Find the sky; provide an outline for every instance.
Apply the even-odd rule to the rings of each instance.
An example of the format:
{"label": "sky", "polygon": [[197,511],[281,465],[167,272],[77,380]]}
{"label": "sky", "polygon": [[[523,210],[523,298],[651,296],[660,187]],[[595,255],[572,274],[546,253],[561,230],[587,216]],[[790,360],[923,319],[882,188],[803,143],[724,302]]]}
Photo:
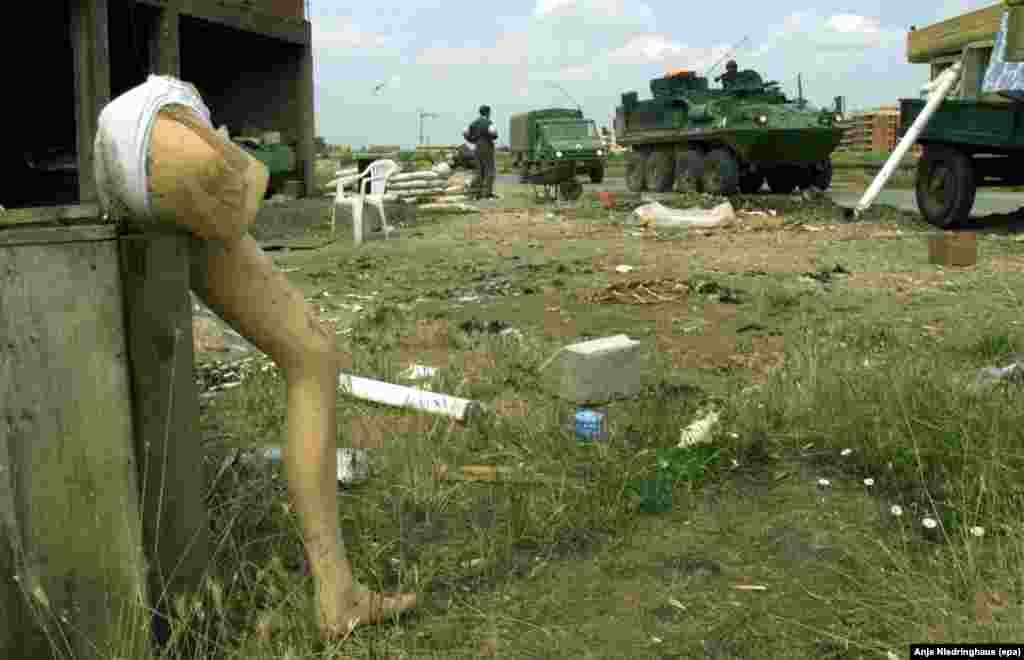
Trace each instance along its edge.
{"label": "sky", "polygon": [[[863,0],[849,4],[828,0],[805,0],[680,2],[676,0],[509,0],[499,4],[460,0],[439,3],[422,0],[380,0],[358,6],[339,0],[308,0],[313,39],[317,134],[332,144],[396,144],[409,148],[419,143],[420,111],[437,116],[423,118],[424,136],[429,144],[457,144],[482,103],[490,105],[501,145],[507,143],[509,115],[541,107],[580,107],[600,126],[608,125],[623,92],[638,91],[641,98],[650,98],[649,80],[679,68],[703,72],[731,53],[741,69],[754,68],[795,98],[800,73],[805,97],[817,106],[831,106],[835,95],[845,95],[848,110],[869,108],[916,96],[928,77],[928,65],[906,62],[906,34],[910,25],[922,26],[996,3],[992,0]],[[711,75],[724,70],[724,60]]]}

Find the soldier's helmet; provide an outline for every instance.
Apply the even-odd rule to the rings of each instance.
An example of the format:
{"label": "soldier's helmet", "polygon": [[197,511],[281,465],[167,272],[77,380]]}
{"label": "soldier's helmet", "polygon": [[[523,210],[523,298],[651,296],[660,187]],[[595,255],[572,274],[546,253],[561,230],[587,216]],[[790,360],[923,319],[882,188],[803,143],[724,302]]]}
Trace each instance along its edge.
{"label": "soldier's helmet", "polygon": [[482,105],[479,109],[479,113],[483,116],[489,116],[491,112],[491,110],[490,106],[486,105]]}
{"label": "soldier's helmet", "polygon": [[735,60],[729,60],[726,64],[726,69],[730,71],[734,71],[738,69],[738,66]]}

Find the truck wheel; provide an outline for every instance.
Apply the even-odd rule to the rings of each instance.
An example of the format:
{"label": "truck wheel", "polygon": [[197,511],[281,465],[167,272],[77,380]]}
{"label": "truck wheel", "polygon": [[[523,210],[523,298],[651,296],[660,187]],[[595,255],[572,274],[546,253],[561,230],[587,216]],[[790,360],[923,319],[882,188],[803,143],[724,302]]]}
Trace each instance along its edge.
{"label": "truck wheel", "polygon": [[647,163],[648,172],[647,177],[649,187],[655,192],[662,193],[671,192],[674,184],[674,178],[675,160],[673,151],[658,149],[652,154]]}
{"label": "truck wheel", "polygon": [[589,177],[591,182],[595,184],[599,184],[603,181],[605,172],[605,168],[604,164],[597,164],[592,167],[589,172]]}
{"label": "truck wheel", "polygon": [[970,157],[956,148],[944,146],[926,146],[918,165],[915,189],[917,205],[926,221],[937,227],[950,228],[967,221],[975,200],[976,186],[974,167]]}
{"label": "truck wheel", "polygon": [[776,194],[787,194],[791,193],[795,190],[799,183],[800,172],[794,168],[786,167],[778,167],[767,172],[766,176],[768,184],[772,192]]}
{"label": "truck wheel", "polygon": [[702,170],[704,162],[703,156],[698,150],[686,148],[678,151],[676,156],[675,179],[675,190],[681,193],[700,192]]}
{"label": "truck wheel", "polygon": [[632,151],[627,155],[626,172],[626,176],[627,188],[632,192],[644,192],[647,188],[647,164],[649,157],[649,153],[641,151]]}
{"label": "truck wheel", "polygon": [[822,191],[827,190],[831,184],[833,176],[833,171],[830,158],[822,161],[814,165],[812,169],[812,175],[809,183]]}
{"label": "truck wheel", "polygon": [[739,188],[742,193],[747,194],[755,194],[759,193],[765,181],[765,177],[763,171],[748,171],[740,176],[739,183]]}
{"label": "truck wheel", "polygon": [[731,195],[737,191],[739,183],[739,164],[733,155],[726,149],[715,149],[705,156],[701,179],[703,192],[715,195]]}

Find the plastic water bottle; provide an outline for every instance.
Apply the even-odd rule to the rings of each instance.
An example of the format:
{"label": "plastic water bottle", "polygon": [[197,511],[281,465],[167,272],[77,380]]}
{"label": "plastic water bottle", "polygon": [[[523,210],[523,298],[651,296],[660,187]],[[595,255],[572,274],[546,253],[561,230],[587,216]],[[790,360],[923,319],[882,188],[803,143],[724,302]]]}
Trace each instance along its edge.
{"label": "plastic water bottle", "polygon": [[608,436],[607,423],[607,412],[606,408],[582,407],[577,407],[574,418],[574,428],[576,437],[579,442],[586,444],[606,440]]}

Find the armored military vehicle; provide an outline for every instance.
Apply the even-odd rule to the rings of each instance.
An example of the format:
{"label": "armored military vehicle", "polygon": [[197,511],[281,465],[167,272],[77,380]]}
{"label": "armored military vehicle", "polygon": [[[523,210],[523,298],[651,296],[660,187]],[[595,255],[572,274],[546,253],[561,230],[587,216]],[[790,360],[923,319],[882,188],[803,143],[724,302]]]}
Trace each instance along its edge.
{"label": "armored military vehicle", "polygon": [[576,200],[583,191],[576,175],[586,174],[594,184],[603,181],[607,156],[603,142],[594,121],[584,118],[581,109],[550,108],[512,115],[509,132],[513,164],[519,171],[521,183],[558,187],[562,199]]}
{"label": "armored military vehicle", "polygon": [[627,187],[634,192],[647,190],[661,192],[694,190],[723,195],[758,192],[766,180],[773,193],[787,193],[811,186],[827,190],[832,178],[831,153],[838,147],[843,131],[837,124],[842,118],[834,110],[813,108],[802,99],[787,99],[775,81],[765,82],[757,72],[749,69],[738,71],[727,86],[721,89],[709,89],[707,78],[690,71],[677,71],[650,81],[653,99],[639,100],[635,91],[622,94],[622,105],[616,109],[616,131],[621,145],[631,147],[627,157]]}

